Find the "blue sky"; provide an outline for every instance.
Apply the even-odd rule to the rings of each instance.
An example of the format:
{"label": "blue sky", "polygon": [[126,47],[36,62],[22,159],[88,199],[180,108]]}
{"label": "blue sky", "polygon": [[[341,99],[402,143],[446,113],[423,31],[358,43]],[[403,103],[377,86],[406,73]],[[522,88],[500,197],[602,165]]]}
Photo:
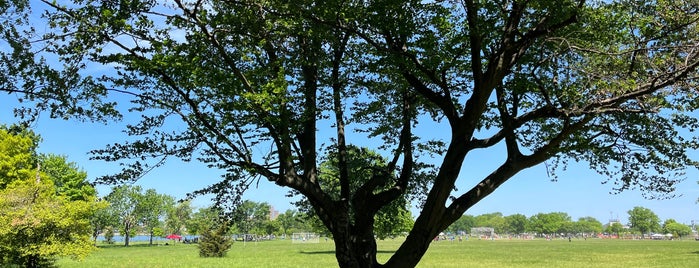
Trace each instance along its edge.
{"label": "blue sky", "polygon": [[[533,167],[520,173],[468,211],[467,214],[477,215],[485,213],[501,212],[505,215],[519,213],[529,216],[541,212],[566,212],[574,219],[586,216],[592,216],[603,222],[607,222],[611,218],[618,218],[626,223],[628,216],[627,211],[636,206],[641,206],[651,209],[663,220],[671,218],[686,224],[691,224],[692,220],[696,220],[699,226],[699,205],[695,202],[699,196],[699,171],[689,170],[685,181],[678,185],[676,193],[681,196],[668,200],[645,200],[638,191],[629,191],[614,195],[610,194],[611,186],[601,184],[605,179],[582,164],[571,164],[567,170],[558,172],[559,176],[558,181],[552,182],[543,165]],[[126,137],[122,132],[121,123],[103,124],[50,119],[44,115],[32,128],[43,137],[39,152],[66,155],[70,161],[75,162],[87,172],[90,179],[115,172],[120,169],[117,164],[89,159],[88,151],[101,148],[106,144],[123,141]],[[217,181],[222,171],[208,168],[202,164],[195,162],[184,163],[176,159],[170,159],[165,166],[158,168],[142,178],[137,184],[182,199],[187,193]],[[457,186],[461,194],[501,162],[497,152],[493,150],[473,153],[466,160]],[[289,204],[291,200],[285,197],[287,190],[265,181],[260,181],[257,187],[252,187],[243,198],[261,202],[268,202],[281,212],[294,208]],[[2,95],[0,99],[0,124],[9,124],[15,121],[10,108],[18,104],[12,96]],[[194,200],[193,204],[198,207],[208,206],[209,198],[204,197]],[[109,186],[99,186],[99,194],[108,194]],[[433,130],[424,130],[429,135],[439,133]],[[414,207],[413,214],[418,212]]]}

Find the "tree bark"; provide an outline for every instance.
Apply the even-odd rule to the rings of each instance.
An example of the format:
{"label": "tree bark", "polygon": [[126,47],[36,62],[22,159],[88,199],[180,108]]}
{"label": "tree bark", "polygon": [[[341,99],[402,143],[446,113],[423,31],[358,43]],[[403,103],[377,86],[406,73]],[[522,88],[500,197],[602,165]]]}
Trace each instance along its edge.
{"label": "tree bark", "polygon": [[382,267],[376,260],[377,248],[376,241],[373,235],[373,227],[365,228],[351,228],[354,230],[347,230],[347,232],[339,232],[333,233],[336,251],[336,257],[338,261],[339,267],[346,268]]}

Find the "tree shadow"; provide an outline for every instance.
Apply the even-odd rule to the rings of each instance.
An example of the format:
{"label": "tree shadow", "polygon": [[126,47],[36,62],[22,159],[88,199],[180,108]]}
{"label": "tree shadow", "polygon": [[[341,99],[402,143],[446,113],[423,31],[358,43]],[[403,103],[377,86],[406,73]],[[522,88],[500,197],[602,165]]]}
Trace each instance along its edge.
{"label": "tree shadow", "polygon": [[699,255],[699,251],[695,251],[691,252],[691,254],[695,254]]}
{"label": "tree shadow", "polygon": [[[335,253],[334,249],[329,251],[300,251],[300,253],[310,255],[329,254],[330,254],[334,255]],[[384,254],[391,254],[395,253],[395,251],[387,250],[378,250],[377,253]]]}

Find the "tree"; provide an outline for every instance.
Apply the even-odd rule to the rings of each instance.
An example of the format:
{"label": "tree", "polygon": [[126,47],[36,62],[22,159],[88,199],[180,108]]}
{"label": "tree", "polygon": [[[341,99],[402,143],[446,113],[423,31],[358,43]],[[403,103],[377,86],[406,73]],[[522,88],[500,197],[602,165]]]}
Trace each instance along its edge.
{"label": "tree", "polygon": [[37,136],[24,134],[28,132],[18,132],[10,133],[5,127],[0,127],[0,181],[5,183],[0,184],[0,223],[0,258],[0,266],[42,267],[50,265],[57,256],[69,256],[80,259],[88,255],[94,248],[90,240],[90,230],[89,219],[95,207],[94,196],[85,200],[72,200],[71,196],[59,195],[72,190],[59,191],[60,187],[53,181],[51,176],[29,165],[36,162],[36,153],[30,150],[37,148],[31,145]]}
{"label": "tree", "polygon": [[[341,157],[348,163],[344,169],[340,171],[338,163],[341,156],[336,153],[330,153],[326,160],[320,164],[320,169],[318,178],[321,183],[323,190],[337,200],[341,195],[340,190],[340,173],[345,172],[348,174],[350,198],[361,191],[361,187],[378,171],[384,169],[388,161],[377,153],[365,148],[361,148],[351,145],[346,145],[346,155]],[[366,230],[375,234],[377,238],[382,239],[408,232],[412,226],[413,222],[412,216],[407,207],[409,206],[408,197],[397,199],[383,207],[377,212],[373,219],[366,219],[372,222],[373,229]],[[307,213],[311,217],[316,219],[308,219],[312,222],[318,223],[316,232],[324,234],[328,234],[329,232],[314,212],[307,198],[304,198],[296,204],[300,211]],[[353,214],[355,209],[350,207],[350,214]],[[379,191],[386,190],[379,187],[374,191]]]}
{"label": "tree", "polygon": [[303,215],[299,211],[293,210],[288,210],[283,213],[279,214],[279,215],[275,221],[279,222],[282,234],[288,235],[292,235],[292,233],[297,232],[307,232],[311,230],[307,223]]}
{"label": "tree", "polygon": [[160,228],[162,225],[162,220],[165,216],[169,208],[173,206],[174,202],[174,197],[164,194],[159,194],[153,189],[148,189],[143,194],[138,197],[135,214],[139,216],[139,221],[149,234],[149,244],[152,245],[153,243],[154,232],[156,228]]}
{"label": "tree", "polygon": [[475,225],[478,227],[489,227],[494,228],[495,233],[505,233],[506,226],[506,222],[501,212],[494,212],[496,213],[491,213],[479,215],[475,217]]}
{"label": "tree", "polygon": [[[104,232],[108,227],[113,226],[119,221],[115,216],[110,209],[110,204],[104,200],[100,200],[95,204],[94,208],[94,212],[90,218],[90,224],[92,232],[92,237],[95,245],[97,245],[97,239],[100,233]],[[105,233],[105,239],[108,243],[111,240],[107,238]]]}
{"label": "tree", "polygon": [[89,200],[94,198],[97,194],[96,189],[87,181],[87,173],[79,168],[76,163],[68,161],[66,156],[62,156],[50,154],[40,154],[38,160],[42,169],[53,181],[56,186],[57,194],[66,196],[71,200]]}
{"label": "tree", "polygon": [[256,202],[248,200],[244,200],[237,208],[234,212],[233,219],[234,224],[238,227],[241,232],[246,234],[257,233],[264,233],[264,223],[269,220],[270,206],[267,202]]}
{"label": "tree", "polygon": [[448,228],[446,230],[452,233],[459,233],[463,232],[467,233],[470,232],[471,228],[476,227],[477,227],[475,221],[475,217],[471,215],[463,215]]}
{"label": "tree", "polygon": [[571,218],[567,213],[561,212],[553,212],[551,213],[539,213],[534,215],[530,217],[529,221],[529,225],[528,229],[539,234],[548,234],[550,235],[560,233],[566,233],[570,230],[566,230],[567,224],[571,222]]}
{"label": "tree", "polygon": [[140,199],[142,189],[140,186],[124,185],[113,187],[110,193],[104,198],[109,202],[111,211],[118,219],[120,229],[120,233],[124,238],[124,246],[129,246],[130,237],[134,227],[136,227],[139,220],[139,207],[138,203]]}
{"label": "tree", "polygon": [[620,233],[624,232],[624,227],[621,223],[617,222],[613,222],[608,226],[607,231],[609,233],[616,234],[618,238],[620,234]]}
{"label": "tree", "polygon": [[231,237],[228,233],[228,226],[224,223],[220,223],[209,226],[205,229],[203,231],[198,245],[199,249],[199,255],[202,257],[225,257],[233,242]]}
{"label": "tree", "polygon": [[575,222],[575,233],[579,233],[593,235],[601,233],[603,229],[603,224],[593,217],[581,217],[583,218],[579,218],[577,222]]}
{"label": "tree", "polygon": [[687,225],[676,222],[674,219],[669,219],[664,222],[662,229],[664,233],[673,235],[673,237],[681,239],[684,236],[686,236],[692,233],[692,228]]}
{"label": "tree", "polygon": [[196,212],[192,216],[189,220],[186,221],[185,226],[189,234],[202,234],[204,231],[212,228],[213,224],[215,224],[219,217],[220,211],[213,207],[208,207],[206,208],[201,208]]}
{"label": "tree", "polygon": [[651,232],[658,231],[660,230],[660,221],[658,216],[654,212],[649,209],[642,207],[637,206],[632,209],[628,211],[629,217],[629,224],[631,228],[640,232],[642,236]]}
{"label": "tree", "polygon": [[[566,0],[500,1],[324,1],[322,5],[309,1],[177,1],[164,7],[156,0],[126,1],[76,1],[65,5],[47,0],[32,8],[4,0],[2,39],[7,45],[0,52],[0,90],[17,94],[25,105],[16,111],[27,122],[39,111],[47,111],[51,117],[108,120],[122,116],[115,101],[132,100],[130,110],[143,120],[128,124],[129,141],[94,151],[94,158],[124,163],[123,172],[100,181],[133,181],[168,157],[196,159],[227,172],[220,182],[197,193],[235,194],[260,178],[303,194],[335,239],[336,255],[340,267],[379,267],[372,221],[380,209],[416,190],[421,209],[408,236],[384,266],[415,267],[435,237],[469,209],[523,170],[547,162],[554,172],[562,170],[570,160],[587,164],[612,182],[615,192],[637,187],[649,197],[667,197],[687,167],[699,166],[686,155],[698,146],[688,130],[698,128],[698,120],[688,114],[696,110],[696,71],[699,64],[696,3],[692,1],[602,1]],[[348,140],[362,142],[377,149],[390,161],[365,181],[352,196],[346,156]],[[318,167],[329,150],[339,155],[340,197],[327,192],[320,180]],[[461,170],[466,160],[479,161],[472,152],[494,149],[503,158],[482,178]],[[422,136],[423,129],[440,129],[440,135]],[[46,10],[46,16],[28,16],[31,10]],[[26,25],[46,25],[39,34]],[[185,127],[170,128],[176,119]]]}
{"label": "tree", "polygon": [[505,226],[506,224],[505,231],[506,233],[515,234],[520,234],[524,233],[528,224],[528,220],[526,216],[521,214],[515,214],[504,217],[505,221]]}
{"label": "tree", "polygon": [[187,200],[180,202],[173,206],[168,206],[166,213],[167,213],[167,217],[165,222],[165,226],[168,233],[183,234],[186,228],[189,231],[186,227],[188,221],[191,220],[193,211],[190,201]]}

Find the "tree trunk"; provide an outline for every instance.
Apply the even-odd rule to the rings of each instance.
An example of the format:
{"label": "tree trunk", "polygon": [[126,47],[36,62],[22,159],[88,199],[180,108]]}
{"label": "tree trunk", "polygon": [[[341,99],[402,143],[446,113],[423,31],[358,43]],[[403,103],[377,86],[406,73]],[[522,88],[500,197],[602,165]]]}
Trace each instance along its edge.
{"label": "tree trunk", "polygon": [[154,233],[152,229],[151,228],[149,240],[149,245],[151,245],[152,247],[153,243],[153,233]]}
{"label": "tree trunk", "polygon": [[385,265],[385,267],[398,267],[402,268],[415,267],[419,262],[426,252],[434,236],[427,233],[418,231],[414,228],[401,246],[394,254]]}
{"label": "tree trunk", "polygon": [[361,232],[365,234],[360,235],[355,233],[334,234],[336,252],[336,256],[339,266],[343,268],[357,268],[380,267],[382,266],[376,261],[377,247],[376,242],[372,232]]}
{"label": "tree trunk", "polygon": [[130,225],[128,222],[124,227],[124,233],[125,242],[124,246],[128,247],[129,246],[130,234]]}

